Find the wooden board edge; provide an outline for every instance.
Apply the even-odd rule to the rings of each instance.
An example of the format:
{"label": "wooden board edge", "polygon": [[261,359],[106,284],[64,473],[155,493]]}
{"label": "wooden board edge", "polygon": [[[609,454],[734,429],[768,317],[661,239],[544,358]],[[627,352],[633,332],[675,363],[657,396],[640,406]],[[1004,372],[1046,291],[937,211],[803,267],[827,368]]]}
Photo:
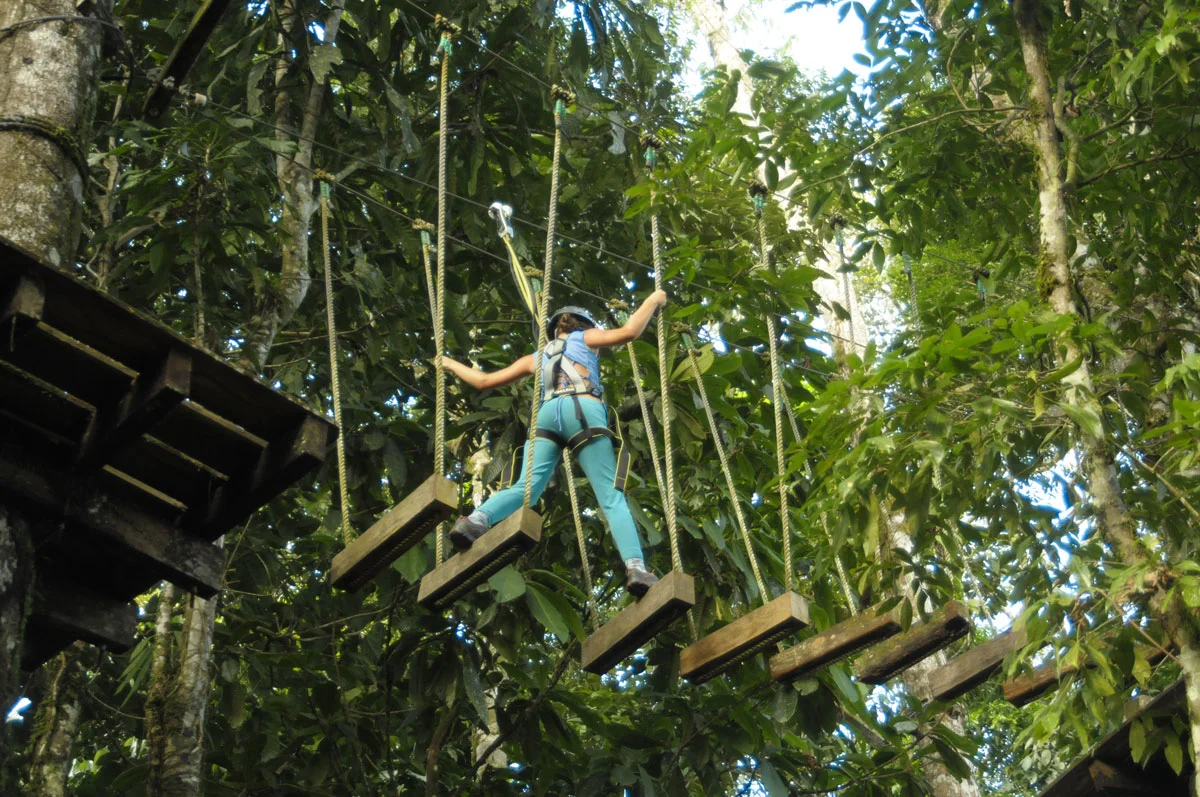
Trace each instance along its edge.
{"label": "wooden board edge", "polygon": [[542,517],[531,509],[522,508],[481,536],[469,549],[453,556],[422,578],[418,596],[418,604],[428,609],[437,610],[443,609],[495,572],[538,544],[541,540]]}
{"label": "wooden board edge", "polygon": [[[386,513],[334,557],[330,571],[331,586],[348,591],[356,591],[366,584],[456,512],[458,507],[458,485],[454,481],[434,474]],[[397,522],[406,516],[412,519],[407,523]]]}
{"label": "wooden board edge", "polygon": [[808,625],[809,617],[807,601],[795,592],[788,592],[736,619],[681,651],[680,658],[680,676],[696,685],[700,685]]}
{"label": "wooden board edge", "polygon": [[693,577],[681,571],[672,570],[663,577],[648,593],[635,603],[628,606],[612,620],[583,641],[580,653],[582,670],[594,674],[603,674],[644,644],[662,629],[695,605],[695,589]]}
{"label": "wooden board edge", "polygon": [[[788,682],[804,676],[844,659],[864,647],[875,644],[900,632],[899,612],[895,609],[882,613],[870,609],[838,623],[784,651],[770,658],[769,666],[772,678],[777,681]],[[836,647],[823,656],[813,656],[800,663],[791,661],[797,656],[796,650],[817,645],[816,639],[826,638],[850,623],[863,617],[868,611],[873,613],[873,619],[878,621],[874,628],[853,643]]]}
{"label": "wooden board edge", "polygon": [[[913,665],[960,639],[970,632],[971,624],[970,617],[962,603],[950,601],[930,616],[928,621],[910,626],[908,630],[893,636],[862,656],[855,664],[855,676],[860,682],[872,685],[880,685],[893,679]],[[906,645],[915,641],[915,645],[907,649]]]}

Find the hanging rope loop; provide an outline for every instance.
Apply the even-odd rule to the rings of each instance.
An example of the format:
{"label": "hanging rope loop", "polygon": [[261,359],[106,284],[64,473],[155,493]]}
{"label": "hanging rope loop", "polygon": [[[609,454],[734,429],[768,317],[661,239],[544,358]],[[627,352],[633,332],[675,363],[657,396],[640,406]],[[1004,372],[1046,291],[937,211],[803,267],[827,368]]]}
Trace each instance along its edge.
{"label": "hanging rope loop", "polygon": [[756,214],[761,217],[765,208],[765,203],[768,192],[767,186],[759,181],[755,180],[750,184],[748,189]]}
{"label": "hanging rope loop", "polygon": [[453,39],[461,34],[461,28],[457,25],[441,15],[437,14],[434,19],[434,27],[440,34],[440,39],[437,51],[443,54],[445,60],[453,56],[453,50],[454,46]]}
{"label": "hanging rope loop", "polygon": [[562,117],[569,113],[569,106],[576,104],[576,95],[568,89],[554,84],[551,89],[550,95],[554,103],[554,112],[556,127],[561,126]]}
{"label": "hanging rope loop", "polygon": [[660,153],[664,145],[662,139],[655,135],[650,133],[645,133],[640,136],[640,142],[645,151],[644,155],[647,168],[652,170],[657,167]]}

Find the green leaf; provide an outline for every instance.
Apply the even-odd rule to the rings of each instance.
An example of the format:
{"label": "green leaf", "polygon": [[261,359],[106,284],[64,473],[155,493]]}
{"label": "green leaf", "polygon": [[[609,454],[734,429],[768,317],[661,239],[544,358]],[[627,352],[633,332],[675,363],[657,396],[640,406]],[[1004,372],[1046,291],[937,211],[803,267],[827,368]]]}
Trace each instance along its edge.
{"label": "green leaf", "polygon": [[1165,740],[1164,754],[1168,763],[1177,775],[1181,773],[1183,765],[1183,752],[1178,735],[1172,731],[1168,731]]}
{"label": "green leaf", "polygon": [[330,71],[334,66],[343,63],[343,52],[332,44],[324,44],[317,48],[311,55],[309,61],[309,67],[317,84],[324,84]]}
{"label": "green leaf", "polygon": [[527,589],[525,595],[527,605],[537,621],[561,642],[567,642],[570,637],[570,630],[567,622],[544,589],[537,584],[527,584]]}
{"label": "green leaf", "polygon": [[1145,751],[1146,736],[1145,735],[1145,729],[1139,717],[1133,721],[1130,726],[1129,739],[1130,751],[1133,761],[1139,763],[1142,761]]}
{"label": "green leaf", "polygon": [[853,704],[860,704],[862,699],[858,688],[849,677],[841,664],[836,664],[829,667],[829,671],[838,689],[846,700]]}
{"label": "green leaf", "polygon": [[766,790],[769,797],[787,797],[789,791],[785,782],[771,762],[764,759],[759,761],[759,775],[762,785]]}
{"label": "green leaf", "polygon": [[1099,416],[1092,408],[1069,403],[1061,405],[1066,413],[1079,427],[1083,433],[1094,439],[1103,438],[1103,425]]}
{"label": "green leaf", "polygon": [[463,682],[467,696],[479,715],[482,727],[487,728],[489,725],[487,704],[478,668],[472,656],[465,652],[461,657]]}
{"label": "green leaf", "polygon": [[498,600],[502,603],[506,603],[526,594],[526,583],[524,578],[513,566],[509,565],[490,576],[488,580],[489,585],[498,592]]}

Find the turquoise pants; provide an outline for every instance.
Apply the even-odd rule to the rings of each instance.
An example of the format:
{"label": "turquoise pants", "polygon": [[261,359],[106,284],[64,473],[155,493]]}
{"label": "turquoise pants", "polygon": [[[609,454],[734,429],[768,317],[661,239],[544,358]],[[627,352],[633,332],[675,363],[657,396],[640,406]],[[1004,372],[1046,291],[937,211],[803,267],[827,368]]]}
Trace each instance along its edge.
{"label": "turquoise pants", "polygon": [[[616,460],[612,440],[597,436],[573,452],[592,488],[622,559],[643,558],[642,548],[635,524],[624,495],[615,488]],[[487,517],[489,528],[508,517],[522,505],[526,480],[532,463],[532,481],[531,504],[538,501],[560,460],[562,448],[550,439],[535,438],[532,458],[526,445],[521,477],[509,487],[494,494],[478,508]],[[566,441],[583,429],[576,415],[575,399],[571,397],[557,397],[543,403],[539,409],[538,429],[552,431]],[[607,407],[602,401],[580,396],[579,402],[589,426],[607,426]]]}

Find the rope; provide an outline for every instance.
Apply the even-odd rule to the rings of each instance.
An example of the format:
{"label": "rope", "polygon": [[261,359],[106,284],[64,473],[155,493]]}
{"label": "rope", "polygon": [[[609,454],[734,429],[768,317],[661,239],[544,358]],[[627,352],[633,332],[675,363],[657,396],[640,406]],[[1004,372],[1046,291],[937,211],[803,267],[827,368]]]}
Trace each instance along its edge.
{"label": "rope", "polygon": [[[782,378],[780,370],[775,319],[773,313],[766,316],[768,330],[772,392],[772,400],[775,430],[775,444],[785,580],[785,590],[791,592],[793,587],[793,566],[788,495],[784,449],[783,406],[784,402]],[[766,223],[763,211],[767,189],[761,183],[754,183],[750,191],[756,214],[759,239],[759,255],[760,267],[765,270],[769,267]]]}
{"label": "rope", "polygon": [[[530,507],[532,493],[531,462],[536,441],[536,434],[542,388],[543,351],[547,343],[546,321],[549,315],[550,284],[553,272],[559,197],[560,193],[559,172],[560,172],[563,118],[567,112],[567,103],[574,98],[570,92],[555,86],[551,93],[555,103],[554,110],[555,133],[552,156],[550,201],[548,213],[544,266],[542,276],[542,287],[536,320],[538,331],[538,340],[534,363],[534,379],[531,418],[528,431],[528,455],[523,465],[526,476],[524,485],[523,506]],[[585,555],[584,562],[586,568],[587,560]]]}
{"label": "rope", "polygon": [[667,502],[664,478],[652,425],[650,411],[644,392],[643,381],[633,342],[625,344],[629,355],[632,373],[644,422],[654,470],[662,503],[665,507]]}
{"label": "rope", "polygon": [[565,470],[571,507],[578,545],[583,566],[584,586],[587,597],[587,605],[590,620],[593,630],[599,629],[601,623],[594,596],[593,579],[586,547],[586,543],[574,476],[573,459],[569,451],[564,448],[563,455],[563,466]]}
{"label": "rope", "polygon": [[718,430],[713,413],[701,375],[698,362],[693,348],[688,347],[687,352],[693,376],[699,390],[702,402],[710,427],[729,494],[733,505],[738,528],[744,542],[751,567],[759,592],[760,598],[765,605],[769,600],[768,594],[756,554],[753,548],[747,524],[740,503],[730,468],[728,456]]}
{"label": "rope", "polygon": [[780,373],[775,320],[771,314],[767,318],[770,341],[770,357],[772,377],[773,406],[775,429],[775,442],[782,539],[785,574],[785,591],[791,591],[793,586],[792,550],[790,524],[788,491],[784,450],[783,403],[782,379]]}
{"label": "rope", "polygon": [[[432,305],[435,343],[435,411],[434,474],[440,477],[445,477],[446,380],[443,360],[444,342],[445,263],[447,218],[448,114],[448,99],[449,65],[453,50],[453,37],[459,30],[439,15],[434,22],[441,34],[439,49],[441,56],[439,112],[438,206],[436,231],[437,237],[436,253],[437,261],[436,296]],[[445,559],[445,523],[436,531],[436,563],[441,564]]]}
{"label": "rope", "polygon": [[319,171],[316,175],[321,181],[320,190],[320,205],[327,314],[327,324],[332,393],[335,422],[339,429],[337,444],[341,522],[341,528],[344,544],[349,545],[355,536],[350,524],[350,506],[348,490],[345,445],[345,428],[343,424],[335,315],[331,259],[328,228],[329,214],[330,176]]}
{"label": "rope", "polygon": [[[661,312],[656,319],[656,334],[659,360],[660,396],[664,442],[664,466],[666,501],[667,527],[670,544],[673,569],[683,571],[678,541],[677,502],[675,485],[674,458],[671,436],[672,407],[669,398],[669,381],[666,339],[667,323]],[[658,215],[655,211],[651,216],[652,251],[653,257],[655,290],[663,290],[663,265]],[[646,146],[646,162],[651,171],[655,168],[661,141],[647,135],[642,143]],[[652,206],[657,196],[653,186],[651,192]]]}

